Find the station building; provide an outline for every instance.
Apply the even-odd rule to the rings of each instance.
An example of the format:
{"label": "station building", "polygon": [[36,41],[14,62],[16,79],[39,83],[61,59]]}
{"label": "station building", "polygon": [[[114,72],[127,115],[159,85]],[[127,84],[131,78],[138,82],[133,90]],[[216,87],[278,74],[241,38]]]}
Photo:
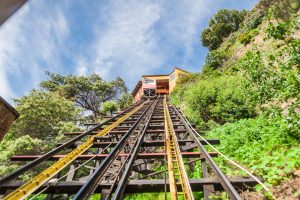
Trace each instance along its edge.
{"label": "station building", "polygon": [[178,79],[182,76],[189,74],[190,73],[186,71],[179,68],[175,67],[173,71],[169,74],[165,75],[143,75],[142,78],[137,84],[134,89],[132,93],[132,95],[134,98],[134,102],[138,102],[141,98],[146,97],[146,98],[153,97],[157,95],[170,94],[174,88]]}

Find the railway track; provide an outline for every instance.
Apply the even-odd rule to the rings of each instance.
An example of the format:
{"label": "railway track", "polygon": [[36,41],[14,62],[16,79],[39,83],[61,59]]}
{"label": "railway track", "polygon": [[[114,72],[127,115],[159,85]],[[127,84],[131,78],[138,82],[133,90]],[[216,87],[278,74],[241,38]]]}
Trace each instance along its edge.
{"label": "railway track", "polygon": [[[190,123],[178,109],[169,105],[167,97],[159,97],[142,101],[137,103],[101,124],[90,124],[85,132],[70,132],[65,134],[71,138],[68,142],[58,145],[58,147],[43,155],[20,155],[12,157],[11,161],[28,162],[23,167],[0,180],[0,195],[3,195],[3,199],[11,199],[16,200],[20,199],[31,198],[35,195],[45,193],[48,199],[52,199],[55,195],[60,194],[66,198],[70,197],[75,200],[88,199],[95,193],[101,193],[101,200],[112,199],[123,199],[128,193],[163,192],[172,199],[194,199],[194,192],[204,191],[204,199],[209,199],[209,195],[213,194],[217,191],[225,191],[231,199],[241,199],[238,192],[257,184],[252,178],[238,177],[230,178],[226,177],[213,160],[217,153],[207,151],[204,146],[206,143],[198,138]],[[29,171],[37,169],[41,172],[26,183],[20,182],[19,176]],[[190,174],[201,165],[201,178],[192,179]],[[218,139],[208,140],[211,144],[219,144]],[[41,171],[40,167],[46,165],[50,166]]]}

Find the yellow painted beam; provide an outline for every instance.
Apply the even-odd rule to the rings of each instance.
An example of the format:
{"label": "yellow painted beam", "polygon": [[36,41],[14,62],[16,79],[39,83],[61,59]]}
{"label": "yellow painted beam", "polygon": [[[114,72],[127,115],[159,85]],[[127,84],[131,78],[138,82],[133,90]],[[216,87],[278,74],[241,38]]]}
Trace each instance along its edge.
{"label": "yellow painted beam", "polygon": [[164,111],[165,125],[165,129],[166,147],[167,153],[168,169],[169,183],[171,200],[177,200],[177,190],[175,177],[174,172],[173,160],[171,146],[171,135],[169,131],[168,116],[167,108],[166,95],[164,98]]}
{"label": "yellow painted beam", "polygon": [[[180,151],[178,143],[172,122],[167,103],[166,96],[164,98],[164,105],[165,127],[166,147],[167,151],[168,163],[169,182],[170,188],[171,200],[177,200],[179,195],[183,195],[184,199],[190,200],[194,199],[187,174],[185,168],[183,160]],[[180,185],[182,189],[182,193],[177,192],[177,185]],[[176,176],[178,176],[178,182],[176,182]]]}

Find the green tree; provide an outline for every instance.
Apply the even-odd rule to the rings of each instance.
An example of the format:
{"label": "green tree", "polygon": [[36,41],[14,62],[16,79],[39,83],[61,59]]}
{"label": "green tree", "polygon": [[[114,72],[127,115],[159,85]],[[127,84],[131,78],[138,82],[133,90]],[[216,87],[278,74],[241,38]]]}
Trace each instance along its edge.
{"label": "green tree", "polygon": [[26,135],[30,135],[31,137],[41,139],[50,142],[54,140],[58,136],[61,131],[71,130],[76,128],[76,124],[81,118],[80,117],[81,110],[77,108],[73,102],[61,97],[54,93],[32,90],[28,95],[15,100],[17,110],[20,114],[20,116],[13,125],[10,131],[13,137],[17,137]]}
{"label": "green tree", "polygon": [[10,162],[9,159],[11,157],[18,154],[34,154],[39,153],[39,154],[48,150],[48,144],[39,139],[30,137],[29,135],[26,135],[15,138],[11,135],[11,132],[9,132],[0,143],[0,177],[1,177],[6,174],[8,174],[15,170],[18,166],[19,165],[15,162]]}
{"label": "green tree", "polygon": [[133,98],[131,94],[127,93],[123,93],[120,98],[117,102],[120,109],[123,109],[127,107],[131,104],[132,104],[133,100]]}
{"label": "green tree", "polygon": [[218,11],[216,15],[212,18],[211,18],[209,23],[209,27],[202,32],[201,38],[203,45],[204,46],[209,48],[209,50],[214,50],[218,48],[223,41],[230,33],[234,32],[239,29],[240,25],[243,21],[246,14],[246,11],[242,11],[232,10],[223,9],[219,11]]}
{"label": "green tree", "polygon": [[116,102],[114,101],[108,101],[104,103],[103,104],[102,112],[106,114],[109,113],[110,115],[111,117],[113,113],[114,112],[118,110],[118,106]]}
{"label": "green tree", "polygon": [[40,154],[53,148],[56,143],[61,140],[63,136],[62,132],[78,130],[77,123],[81,121],[81,111],[73,102],[61,97],[55,93],[33,90],[27,95],[18,99],[15,99],[16,107],[17,111],[20,113],[20,117],[16,120],[9,131],[1,142],[0,145],[0,176],[9,173],[18,168],[18,164],[9,162],[9,158],[17,154]]}
{"label": "green tree", "polygon": [[52,92],[56,92],[60,95],[68,99],[74,100],[77,105],[89,111],[93,112],[94,117],[100,117],[104,114],[101,111],[102,104],[108,100],[112,100],[119,99],[123,93],[127,93],[127,88],[123,80],[119,76],[114,80],[107,82],[102,79],[98,74],[94,74],[87,76],[78,76],[70,75],[64,76],[57,74],[47,72],[48,77],[49,75],[49,80],[41,82],[40,86],[44,89]]}

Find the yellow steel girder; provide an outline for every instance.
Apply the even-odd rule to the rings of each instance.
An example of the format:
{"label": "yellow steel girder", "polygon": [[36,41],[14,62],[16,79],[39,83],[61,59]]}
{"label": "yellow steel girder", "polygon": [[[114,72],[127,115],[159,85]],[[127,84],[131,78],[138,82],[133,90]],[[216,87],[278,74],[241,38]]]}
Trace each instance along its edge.
{"label": "yellow steel girder", "polygon": [[[171,200],[177,200],[179,195],[183,195],[183,198],[188,200],[192,200],[194,199],[187,174],[185,168],[183,160],[180,151],[176,135],[173,126],[167,102],[166,95],[164,98],[164,105],[165,127],[166,149],[167,150],[168,166],[169,181]],[[180,185],[182,189],[182,193],[178,192],[177,189],[177,185]]]}

